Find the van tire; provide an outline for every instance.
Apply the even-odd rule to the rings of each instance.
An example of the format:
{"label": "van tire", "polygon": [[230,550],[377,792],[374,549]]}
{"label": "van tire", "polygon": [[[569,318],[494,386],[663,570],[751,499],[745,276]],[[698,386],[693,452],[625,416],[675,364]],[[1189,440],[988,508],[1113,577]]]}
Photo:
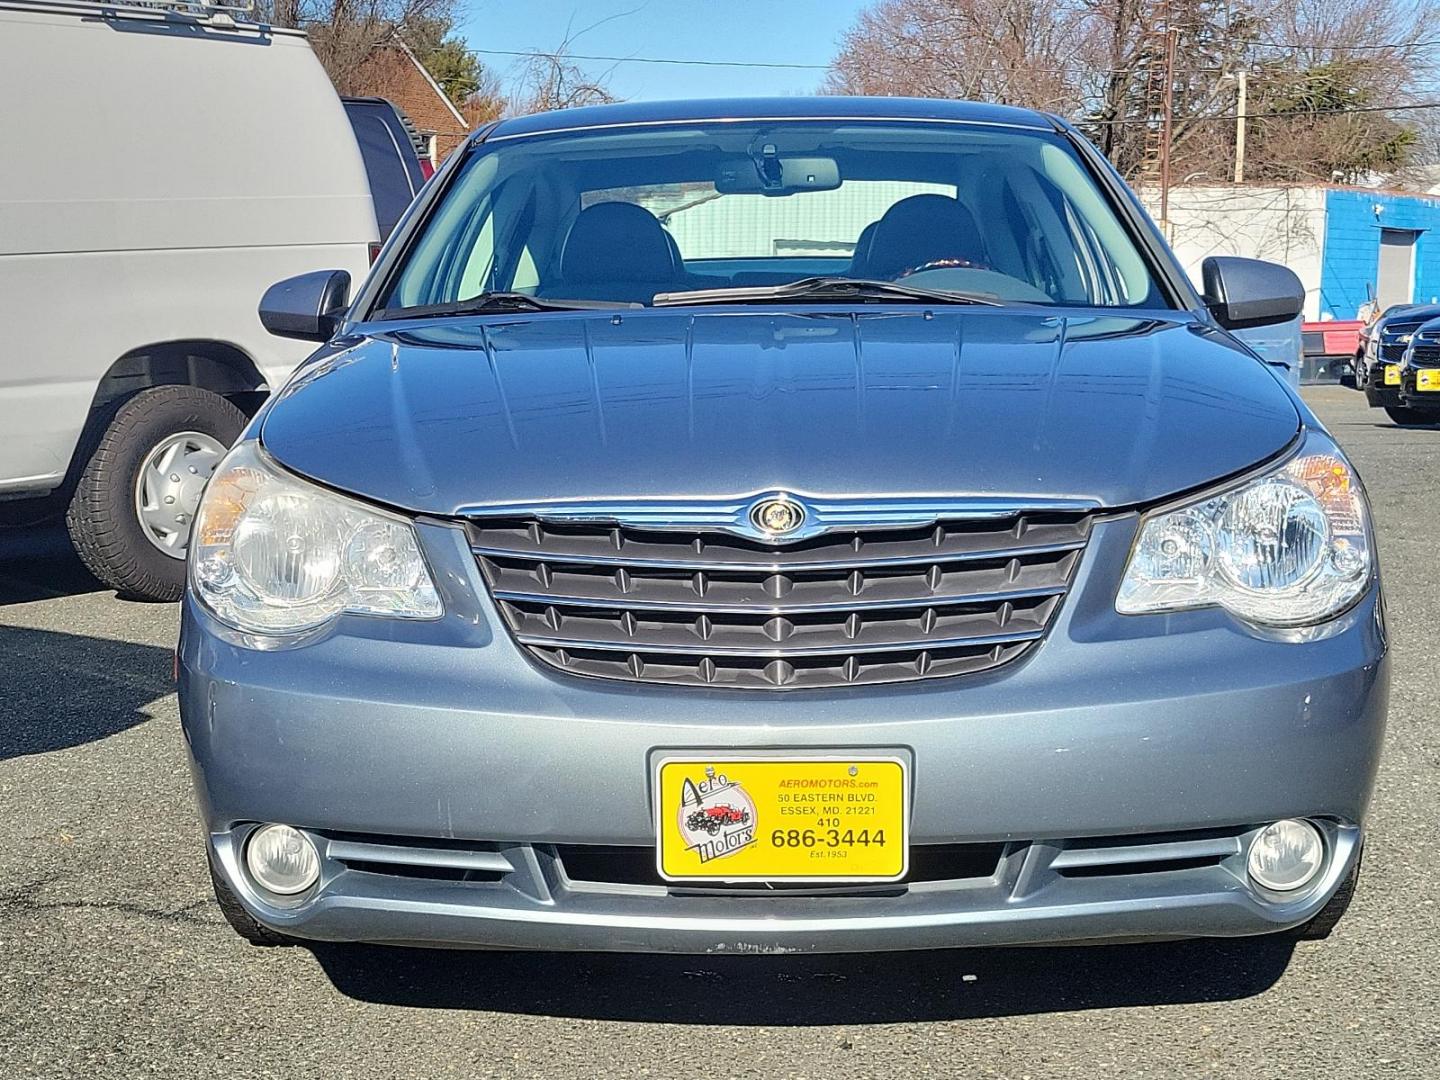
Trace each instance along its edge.
{"label": "van tire", "polygon": [[242,411],[218,394],[190,386],[173,385],[147,389],[126,400],[115,412],[86,463],[68,507],[65,524],[81,561],[96,578],[126,598],[170,603],[181,598],[185,577],[185,562],[160,550],[150,539],[137,514],[135,490],[140,469],[151,452],[168,437],[182,432],[200,432],[227,448],[234,442],[248,420]]}

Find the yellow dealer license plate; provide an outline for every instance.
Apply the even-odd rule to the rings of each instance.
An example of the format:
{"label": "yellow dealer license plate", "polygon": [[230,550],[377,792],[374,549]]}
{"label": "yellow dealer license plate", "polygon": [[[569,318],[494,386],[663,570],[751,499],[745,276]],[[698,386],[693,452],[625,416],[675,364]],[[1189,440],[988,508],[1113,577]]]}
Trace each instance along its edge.
{"label": "yellow dealer license plate", "polygon": [[1440,391],[1440,369],[1416,369],[1416,387],[1418,391]]}
{"label": "yellow dealer license plate", "polygon": [[882,881],[901,879],[908,870],[907,830],[909,793],[905,762],[899,758],[767,757],[728,760],[688,756],[667,758],[659,763],[656,776],[657,858],[659,874],[667,880],[716,880],[760,882],[791,882],[813,880]]}
{"label": "yellow dealer license plate", "polygon": [[1388,364],[1384,366],[1383,379],[1384,385],[1390,386],[1397,385],[1401,383],[1400,369],[1398,365]]}

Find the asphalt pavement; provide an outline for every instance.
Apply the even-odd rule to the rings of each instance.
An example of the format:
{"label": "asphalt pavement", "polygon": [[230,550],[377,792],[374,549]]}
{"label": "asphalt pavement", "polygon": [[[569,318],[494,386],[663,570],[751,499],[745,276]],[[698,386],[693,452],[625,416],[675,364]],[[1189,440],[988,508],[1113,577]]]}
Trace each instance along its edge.
{"label": "asphalt pavement", "polygon": [[505,1076],[804,1077],[927,1075],[970,1078],[1119,1077],[1440,1077],[1440,731],[1435,711],[1440,679],[1440,429],[1397,429],[1353,391],[1323,387],[1306,395],[1357,462],[1374,501],[1396,658],[1390,725],[1357,901],[1330,941],[1295,945],[1269,939],[1056,949],[973,950],[868,956],[702,958],[419,951],[373,947],[250,948],[224,924],[209,889],[171,678],[176,609],[118,601],[84,574],[55,527],[0,532],[0,1077],[393,1077]]}

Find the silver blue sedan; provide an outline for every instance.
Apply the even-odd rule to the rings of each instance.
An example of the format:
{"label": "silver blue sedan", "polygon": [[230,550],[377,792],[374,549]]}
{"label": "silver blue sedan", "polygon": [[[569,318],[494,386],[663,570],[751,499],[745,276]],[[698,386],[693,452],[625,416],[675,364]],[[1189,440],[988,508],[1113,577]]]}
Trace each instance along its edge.
{"label": "silver blue sedan", "polygon": [[1330,932],[1355,888],[1388,696],[1387,638],[1372,528],[1361,479],[1283,377],[1233,334],[1295,319],[1304,291],[1287,268],[1240,259],[1209,259],[1197,292],[1119,177],[1073,129],[1053,117],[994,105],[837,98],[608,106],[503,121],[476,134],[427,186],[354,296],[342,271],[280,282],[260,304],[267,328],[321,347],[259,414],[208,485],[191,544],[180,653],[182,711],[216,891],[235,930],[253,942],[366,941],[422,945],[736,953],[879,950],[1008,943]]}

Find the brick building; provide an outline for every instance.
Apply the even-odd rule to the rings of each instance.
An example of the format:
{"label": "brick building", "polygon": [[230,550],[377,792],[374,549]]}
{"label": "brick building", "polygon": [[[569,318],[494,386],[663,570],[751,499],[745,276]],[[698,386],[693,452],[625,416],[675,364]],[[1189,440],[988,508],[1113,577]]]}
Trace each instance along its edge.
{"label": "brick building", "polygon": [[464,117],[407,46],[397,41],[375,48],[352,80],[355,96],[383,97],[397,105],[415,125],[425,142],[431,162],[437,165],[469,135],[470,127]]}

